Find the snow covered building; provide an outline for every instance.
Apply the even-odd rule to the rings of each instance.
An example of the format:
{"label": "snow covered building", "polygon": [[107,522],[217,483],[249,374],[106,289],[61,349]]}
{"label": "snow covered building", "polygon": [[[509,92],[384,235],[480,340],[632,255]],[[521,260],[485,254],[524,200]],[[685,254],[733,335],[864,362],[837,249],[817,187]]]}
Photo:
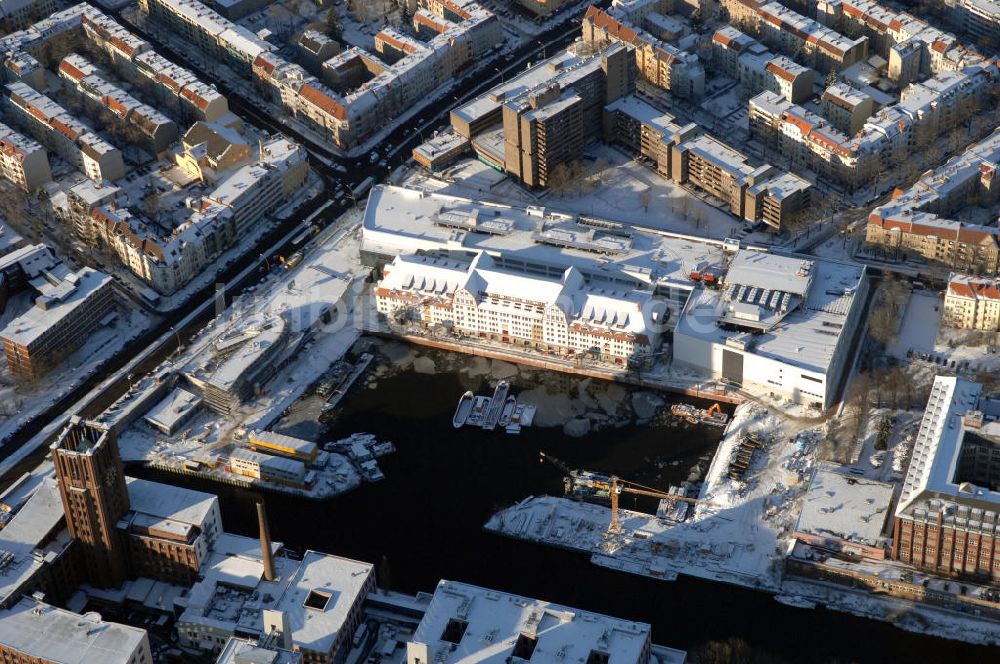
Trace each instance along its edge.
{"label": "snow covered building", "polygon": [[631,48],[639,77],[653,85],[669,91],[681,98],[699,99],[704,95],[705,77],[704,68],[698,56],[661,41],[642,29],[633,26],[626,3],[615,3],[607,10],[594,6],[589,7],[583,18],[582,27],[583,40],[588,43],[621,43]]}
{"label": "snow covered building", "polygon": [[23,262],[21,266],[31,287],[39,293],[32,308],[10,321],[0,332],[9,369],[14,374],[30,380],[36,380],[55,367],[70,353],[77,349],[102,322],[114,306],[113,287],[111,277],[87,267],[75,272],[49,254],[41,260]]}
{"label": "snow covered building", "polygon": [[146,631],[136,627],[104,621],[97,613],[78,614],[25,597],[16,605],[0,613],[0,660],[10,664],[29,664],[55,662],[62,664],[146,664],[153,661]]}
{"label": "snow covered building", "polygon": [[4,124],[0,123],[0,175],[27,191],[34,191],[52,179],[50,167],[45,149],[35,141],[25,137]]}
{"label": "snow covered building", "polygon": [[129,509],[116,526],[126,539],[130,576],[148,577],[184,586],[194,583],[201,573],[222,531],[221,515],[217,496],[206,493],[133,478],[127,478]]}
{"label": "snow covered building", "polygon": [[816,4],[817,17],[820,22],[838,29],[867,37],[871,54],[876,54],[888,62],[888,77],[898,85],[904,86],[914,81],[945,70],[958,71],[972,60],[982,60],[980,55],[963,46],[955,37],[910,14],[894,10],[870,0],[819,0]]}
{"label": "snow covered building", "polygon": [[0,25],[4,32],[8,32],[21,29],[35,20],[47,16],[56,11],[59,5],[55,0],[3,0],[0,4]]}
{"label": "snow covered building", "polygon": [[1000,70],[994,62],[976,57],[958,71],[943,70],[922,83],[912,83],[902,91],[899,103],[886,106],[866,120],[857,134],[847,135],[822,118],[770,91],[760,93],[749,101],[750,133],[756,140],[776,145],[817,172],[846,184],[857,186],[870,182],[879,173],[920,153],[922,146],[933,143],[941,133],[970,117],[980,101],[985,101],[1000,85]]}
{"label": "snow covered building", "polygon": [[[293,115],[343,148],[356,146],[402,112],[426,100],[432,92],[490,54],[504,40],[500,24],[490,11],[470,0],[423,1],[413,20],[414,31],[427,40],[415,39],[388,27],[376,36],[375,45],[382,59],[353,46],[323,62],[323,83],[298,65],[286,60],[271,49],[258,51],[250,59],[250,70],[255,82],[273,102],[279,104]],[[154,11],[154,16],[169,16],[177,2],[199,4],[196,0],[144,0]],[[212,21],[226,21],[217,14]]]}
{"label": "snow covered building", "polygon": [[130,139],[154,156],[160,156],[178,137],[177,125],[158,111],[140,102],[124,90],[108,81],[105,74],[88,60],[77,53],[72,53],[61,61],[58,69],[60,77],[70,83],[81,98],[93,108],[99,109],[116,122]]}
{"label": "snow covered building", "polygon": [[613,44],[597,50],[584,43],[575,43],[566,50],[509,79],[469,102],[451,111],[451,124],[458,134],[471,140],[473,149],[481,161],[502,172],[506,172],[530,187],[546,187],[558,166],[580,158],[585,145],[601,136],[603,107],[634,90],[634,67],[628,48],[621,44]]}
{"label": "snow covered building", "polygon": [[945,291],[944,308],[942,322],[947,325],[962,329],[973,329],[994,332],[1000,331],[1000,280],[993,278],[985,278],[969,275],[952,273]]}
{"label": "snow covered building", "polygon": [[[73,212],[81,221],[80,226],[87,229],[84,237],[99,238],[118,255],[123,264],[159,293],[172,294],[187,284],[222,253],[246,236],[267,215],[288,202],[304,181],[308,172],[306,152],[301,146],[283,138],[276,138],[263,144],[263,152],[252,156],[246,163],[237,158],[226,162],[225,153],[212,152],[213,142],[206,136],[206,148],[203,152],[197,144],[185,146],[184,165],[215,181],[213,190],[206,195],[186,201],[187,210],[169,235],[161,235],[157,227],[114,202],[91,206],[82,202]],[[213,165],[229,167],[225,172],[210,172]]]}
{"label": "snow covered building", "polygon": [[797,403],[815,405],[824,410],[835,404],[849,359],[859,318],[863,310],[868,286],[864,267],[819,259],[793,258],[743,249],[734,256],[723,279],[721,289],[697,288],[685,305],[674,332],[673,361],[751,391],[775,394]]}
{"label": "snow covered building", "polygon": [[[493,660],[532,662],[536,664],[556,664],[563,661],[576,661],[588,664],[647,664],[652,661],[651,625],[601,615],[547,602],[442,579],[438,585],[423,617],[406,647],[406,664],[481,662]],[[686,653],[663,648],[663,661],[682,664]]]}
{"label": "snow covered building", "polygon": [[977,383],[953,376],[937,376],[934,382],[915,441],[910,464],[896,509],[892,553],[893,558],[937,574],[982,579],[994,585],[1000,580],[1000,422],[987,421],[979,408],[983,387]]}
{"label": "snow covered building", "polygon": [[[219,652],[231,636],[258,638],[277,632],[276,645],[302,654],[304,662],[311,664],[331,664],[343,656],[362,617],[362,604],[375,587],[373,565],[308,550],[300,561],[275,554],[269,571],[263,557],[259,540],[226,534],[220,540],[210,563],[183,603],[185,607],[176,624],[181,645],[206,652]],[[274,542],[270,547],[277,554],[282,545]]]}
{"label": "snow covered building", "polygon": [[869,214],[865,238],[867,242],[905,253],[913,253],[933,262],[968,273],[994,275],[1000,273],[1000,230],[995,226],[979,225],[948,219],[947,215],[957,212],[974,200],[980,205],[991,205],[1000,199],[997,166],[1000,161],[1000,129],[950,160],[944,166],[925,174],[907,190],[894,192],[893,200],[876,208]]}
{"label": "snow covered building", "polygon": [[371,189],[362,224],[362,264],[380,269],[400,255],[429,253],[442,254],[451,253],[467,262],[481,251],[486,252],[500,268],[509,267],[559,281],[569,267],[577,268],[591,286],[613,290],[647,290],[668,295],[675,289],[691,290],[692,284],[685,266],[693,266],[706,261],[714,263],[722,260],[721,244],[694,237],[645,230],[584,215],[572,215],[537,207],[522,208],[379,184]]}
{"label": "snow covered building", "polygon": [[429,327],[442,325],[462,334],[565,355],[593,353],[602,359],[624,365],[630,358],[657,350],[659,343],[655,301],[648,291],[590,286],[579,269],[569,266],[558,279],[539,275],[530,270],[501,267],[486,253],[480,252],[470,260],[445,256],[416,255],[398,256],[387,266],[375,292],[378,312],[387,318],[417,321]]}
{"label": "snow covered building", "polygon": [[693,123],[681,126],[676,123],[674,117],[657,109],[636,95],[629,94],[616,100],[604,108],[604,141],[608,143],[618,143],[628,148],[638,155],[655,163],[657,172],[668,179],[672,175],[673,151],[678,144],[697,135],[698,127]]}
{"label": "snow covered building", "polygon": [[229,455],[229,469],[235,474],[266,481],[298,487],[308,484],[308,475],[305,465],[300,461],[293,459],[257,452],[242,448],[236,448]]}
{"label": "snow covered building", "polygon": [[880,560],[885,558],[888,539],[884,531],[888,521],[894,485],[853,475],[844,467],[821,463],[802,498],[802,508],[793,535],[795,539],[820,548],[857,555]]}
{"label": "snow covered building", "polygon": [[215,340],[210,357],[185,370],[185,374],[191,384],[201,391],[205,406],[220,414],[229,416],[239,405],[277,371],[273,359],[285,348],[289,334],[287,323],[281,315],[262,316],[239,321]]}
{"label": "snow covered building", "polygon": [[121,151],[101,138],[88,127],[68,114],[65,109],[49,98],[22,82],[7,84],[7,101],[10,107],[38,141],[96,181],[106,180],[113,181],[124,177],[125,169]]}
{"label": "snow covered building", "polygon": [[721,0],[720,7],[726,12],[731,23],[757,37],[766,44],[790,55],[806,58],[810,66],[824,73],[842,70],[867,57],[867,37],[848,38],[813,20],[797,13],[777,2],[766,2],[759,0]]}
{"label": "snow covered building", "polygon": [[861,131],[866,121],[874,112],[874,100],[866,94],[842,82],[838,82],[833,85],[827,87],[821,95],[820,100],[824,115],[835,128],[851,137]]}

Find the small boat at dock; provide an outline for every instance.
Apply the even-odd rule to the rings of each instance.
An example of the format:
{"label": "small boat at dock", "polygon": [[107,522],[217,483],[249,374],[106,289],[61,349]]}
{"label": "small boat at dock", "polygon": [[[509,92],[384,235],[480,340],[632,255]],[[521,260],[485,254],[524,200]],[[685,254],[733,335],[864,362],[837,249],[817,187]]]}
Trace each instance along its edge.
{"label": "small boat at dock", "polygon": [[517,404],[516,396],[508,396],[504,405],[498,422],[499,426],[506,428],[510,423]]}
{"label": "small boat at dock", "polygon": [[510,387],[510,382],[503,380],[498,383],[490,402],[489,406],[483,417],[481,427],[486,430],[495,430],[505,406]]}
{"label": "small boat at dock", "polygon": [[476,426],[481,425],[491,404],[492,398],[484,396],[475,396],[473,402],[472,408],[466,420],[465,424],[472,426]]}
{"label": "small boat at dock", "polygon": [[467,391],[462,396],[459,401],[455,412],[453,416],[453,426],[457,429],[465,425],[467,420],[473,409],[475,394],[471,391]]}

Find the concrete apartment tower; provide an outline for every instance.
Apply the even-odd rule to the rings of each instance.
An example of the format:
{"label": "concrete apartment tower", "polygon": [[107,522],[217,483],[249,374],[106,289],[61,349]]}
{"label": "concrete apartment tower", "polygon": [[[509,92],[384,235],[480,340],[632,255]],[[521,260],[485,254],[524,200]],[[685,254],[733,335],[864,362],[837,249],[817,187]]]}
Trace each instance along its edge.
{"label": "concrete apartment tower", "polygon": [[84,567],[85,579],[96,587],[108,588],[121,586],[127,576],[125,545],[116,529],[116,524],[129,510],[129,499],[115,433],[106,426],[74,416],[51,447],[69,534],[78,544]]}

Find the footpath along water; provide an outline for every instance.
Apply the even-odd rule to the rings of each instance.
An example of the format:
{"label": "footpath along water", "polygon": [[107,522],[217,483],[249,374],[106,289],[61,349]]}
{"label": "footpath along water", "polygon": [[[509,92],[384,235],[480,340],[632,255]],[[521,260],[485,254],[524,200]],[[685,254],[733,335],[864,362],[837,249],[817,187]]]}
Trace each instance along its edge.
{"label": "footpath along water", "polygon": [[[408,370],[379,379],[375,389],[359,389],[344,400],[342,413],[324,439],[332,440],[363,430],[395,443],[397,452],[379,460],[387,479],[324,503],[266,494],[273,538],[297,549],[311,548],[375,563],[381,572],[380,583],[405,592],[431,591],[441,577],[541,598],[599,612],[652,623],[654,642],[689,649],[707,641],[738,637],[789,662],[994,661],[998,651],[908,633],[886,624],[831,611],[797,609],[779,604],[769,594],[681,576],[676,582],[659,582],[614,572],[592,565],[584,555],[498,537],[482,531],[481,526],[496,509],[535,494],[561,494],[563,477],[553,465],[538,463],[538,450],[545,450],[575,468],[617,473],[622,477],[663,489],[686,480],[691,468],[715,449],[722,429],[684,425],[630,426],[570,438],[558,427],[530,427],[517,436],[475,427],[453,428],[452,418],[458,397],[468,388],[485,395],[493,390],[485,378],[449,373],[423,374]],[[128,473],[220,494],[226,529],[250,536],[257,534],[252,492],[142,468],[130,468]],[[547,382],[573,392],[580,379],[555,376]],[[511,394],[517,395],[529,387],[513,376]],[[632,498],[626,498],[622,507],[633,507]],[[676,399],[666,395],[667,409]]]}

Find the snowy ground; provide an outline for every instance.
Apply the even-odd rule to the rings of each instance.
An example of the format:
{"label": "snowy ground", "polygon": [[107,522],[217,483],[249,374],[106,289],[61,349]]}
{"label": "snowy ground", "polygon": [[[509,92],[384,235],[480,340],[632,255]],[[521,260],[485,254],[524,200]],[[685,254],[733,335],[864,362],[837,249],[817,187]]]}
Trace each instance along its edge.
{"label": "snowy ground", "polygon": [[889,354],[901,360],[925,367],[929,372],[947,374],[958,373],[973,379],[978,372],[1000,372],[1000,352],[996,351],[997,341],[996,336],[977,331],[949,328],[941,324],[943,301],[940,295],[932,291],[915,290],[908,301],[903,321],[895,341],[887,350]]}
{"label": "snowy ground", "polygon": [[[779,588],[784,542],[799,513],[794,499],[806,488],[798,469],[786,470],[796,448],[788,442],[791,434],[805,427],[783,419],[756,405],[739,406],[709,469],[693,516],[679,525],[644,513],[621,510],[621,534],[607,534],[611,516],[609,508],[556,497],[532,497],[493,516],[485,528],[508,536],[591,553],[594,564],[655,578],[673,579],[678,573],[775,591]],[[742,483],[727,477],[729,457],[745,431],[753,430],[773,441],[766,449],[758,452],[750,471]]]}
{"label": "snowy ground", "polygon": [[[143,333],[150,326],[150,318],[129,303],[122,302],[117,309],[118,316],[110,326],[95,330],[82,346],[64,360],[57,369],[42,377],[37,384],[31,385],[18,381],[9,371],[5,361],[0,368],[0,445],[4,442],[24,424],[38,415],[61,397],[75,389],[97,372],[104,363],[122,349],[131,340]],[[13,307],[18,301],[11,299],[9,315],[14,315]]]}
{"label": "snowy ground", "polygon": [[715,239],[737,236],[764,242],[766,233],[747,236],[742,222],[730,214],[724,206],[716,207],[694,196],[688,191],[612,147],[595,143],[587,148],[583,162],[584,168],[589,175],[579,189],[558,195],[551,191],[531,192],[480,162],[470,159],[446,170],[440,180],[420,170],[412,171],[406,178],[405,185],[458,196],[495,201],[518,206],[541,205],[557,210],[590,215],[645,227]]}

